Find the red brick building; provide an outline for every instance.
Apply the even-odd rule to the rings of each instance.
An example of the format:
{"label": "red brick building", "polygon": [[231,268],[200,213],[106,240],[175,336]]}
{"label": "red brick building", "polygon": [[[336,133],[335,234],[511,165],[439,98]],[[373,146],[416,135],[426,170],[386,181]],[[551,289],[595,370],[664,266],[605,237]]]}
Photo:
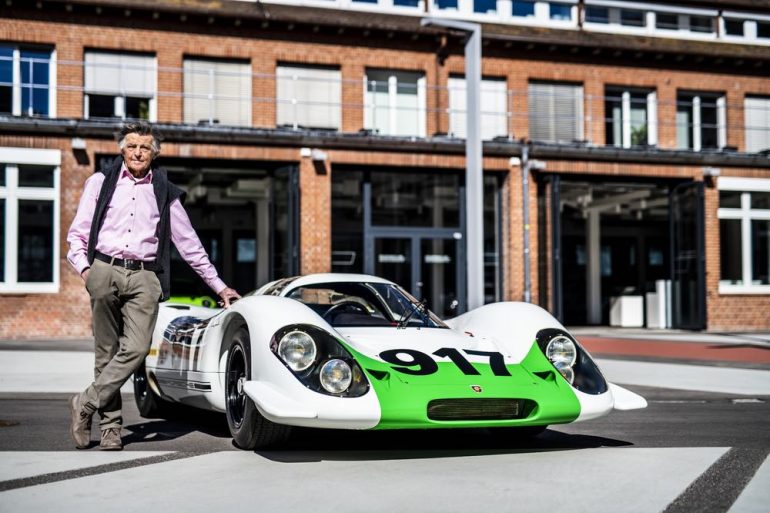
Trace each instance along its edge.
{"label": "red brick building", "polygon": [[[483,36],[482,86],[485,300],[533,300],[568,324],[606,324],[647,311],[647,325],[716,330],[770,329],[770,8],[755,0],[651,2],[605,1],[425,0],[189,1],[5,1],[0,28],[0,338],[81,337],[90,335],[88,297],[66,260],[66,237],[85,179],[118,150],[113,136],[123,119],[149,119],[163,131],[162,164],[188,193],[187,209],[222,277],[243,293],[282,275],[330,271],[375,273],[396,280],[446,316],[466,308],[464,177],[465,90],[462,34],[419,24],[425,15],[480,22]],[[172,295],[211,294],[181,261],[174,261]],[[668,312],[652,315],[655,291],[668,298]],[[529,178],[524,202],[522,164]],[[525,202],[529,211],[528,231],[522,221]]]}

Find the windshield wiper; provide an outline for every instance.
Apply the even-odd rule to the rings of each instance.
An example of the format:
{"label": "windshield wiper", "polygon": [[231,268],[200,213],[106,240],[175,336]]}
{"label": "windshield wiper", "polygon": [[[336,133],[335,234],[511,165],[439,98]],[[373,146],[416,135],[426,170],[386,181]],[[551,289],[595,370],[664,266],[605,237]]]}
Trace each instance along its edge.
{"label": "windshield wiper", "polygon": [[405,328],[409,320],[416,312],[420,312],[421,314],[426,315],[427,309],[427,299],[425,298],[420,301],[416,303],[410,301],[410,305],[412,306],[412,310],[398,322],[397,327],[398,329]]}

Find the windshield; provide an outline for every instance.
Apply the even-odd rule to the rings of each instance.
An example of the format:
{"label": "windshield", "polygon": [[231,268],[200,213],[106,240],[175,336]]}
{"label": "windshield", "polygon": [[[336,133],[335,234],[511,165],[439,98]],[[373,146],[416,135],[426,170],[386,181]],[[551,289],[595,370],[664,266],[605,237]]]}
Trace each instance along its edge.
{"label": "windshield", "polygon": [[334,327],[387,326],[441,328],[447,327],[441,320],[426,308],[422,307],[417,300],[396,285],[384,283],[341,282],[318,284],[298,287],[290,291],[286,297],[294,299],[306,304]]}

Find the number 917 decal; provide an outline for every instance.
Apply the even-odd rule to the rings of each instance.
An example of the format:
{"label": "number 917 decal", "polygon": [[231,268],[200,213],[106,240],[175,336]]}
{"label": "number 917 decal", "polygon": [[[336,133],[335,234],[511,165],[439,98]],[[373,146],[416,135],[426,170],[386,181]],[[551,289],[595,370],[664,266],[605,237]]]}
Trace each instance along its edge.
{"label": "number 917 decal", "polygon": [[[379,356],[384,361],[391,364],[393,370],[410,375],[429,375],[438,371],[438,363],[433,357],[420,351],[409,349],[394,349],[381,352]],[[480,373],[457,348],[441,348],[431,353],[437,357],[449,359],[464,375],[480,375]],[[466,354],[488,358],[490,368],[495,376],[511,376],[504,362],[504,357],[501,353],[463,349]]]}

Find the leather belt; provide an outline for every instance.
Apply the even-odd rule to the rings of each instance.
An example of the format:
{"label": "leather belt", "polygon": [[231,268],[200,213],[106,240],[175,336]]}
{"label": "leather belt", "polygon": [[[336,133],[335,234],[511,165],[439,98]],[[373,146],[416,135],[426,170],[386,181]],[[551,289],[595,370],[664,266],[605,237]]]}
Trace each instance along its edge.
{"label": "leather belt", "polygon": [[96,251],[95,255],[95,259],[99,260],[112,265],[124,268],[128,270],[142,270],[157,271],[157,266],[156,261],[145,261],[133,259],[122,259],[104,254]]}

